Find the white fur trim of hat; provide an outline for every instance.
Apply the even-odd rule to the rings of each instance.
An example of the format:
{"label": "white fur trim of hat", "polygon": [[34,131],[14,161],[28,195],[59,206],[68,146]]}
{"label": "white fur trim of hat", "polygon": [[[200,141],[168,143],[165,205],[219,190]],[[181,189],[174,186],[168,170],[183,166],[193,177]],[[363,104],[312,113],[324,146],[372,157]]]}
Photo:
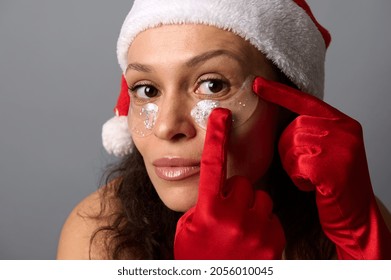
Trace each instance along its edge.
{"label": "white fur trim of hat", "polygon": [[[127,67],[127,55],[129,47],[139,33],[148,29],[169,24],[203,24],[230,31],[248,41],[266,56],[270,60],[300,89],[322,99],[324,90],[324,64],[326,50],[330,40],[328,32],[319,25],[304,0],[250,0],[246,1],[230,0],[135,0],[132,8],[123,23],[117,44],[117,56],[120,67],[124,73]],[[111,128],[108,132],[102,131],[102,135],[106,143],[105,148],[110,153],[114,153],[118,156],[122,156],[131,152],[128,139],[124,144],[111,142],[122,141],[126,137],[121,133],[122,137],[117,137],[111,133],[116,130]],[[131,134],[127,131],[129,139]],[[114,151],[111,147],[116,147]],[[121,117],[117,116],[112,119]]]}

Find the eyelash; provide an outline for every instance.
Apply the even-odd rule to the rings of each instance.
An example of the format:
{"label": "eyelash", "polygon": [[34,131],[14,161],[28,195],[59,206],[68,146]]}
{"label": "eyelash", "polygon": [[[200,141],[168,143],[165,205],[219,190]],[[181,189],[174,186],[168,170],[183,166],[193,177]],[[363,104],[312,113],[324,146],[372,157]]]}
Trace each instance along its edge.
{"label": "eyelash", "polygon": [[228,82],[226,80],[219,77],[214,77],[210,76],[212,77],[203,77],[198,80],[196,84],[197,84],[197,87],[204,82],[211,81],[217,81],[222,82],[226,84],[228,84]]}
{"label": "eyelash", "polygon": [[[130,96],[131,94],[131,98],[133,98],[135,102],[139,102],[144,103],[142,102],[148,101],[154,98],[159,96],[159,91],[156,86],[152,83],[148,82],[138,82],[140,83],[136,83],[129,87],[128,88],[128,92]],[[148,87],[152,88],[157,92],[156,96],[145,98],[138,95],[137,91],[143,87]]]}
{"label": "eyelash", "polygon": [[[218,97],[225,94],[230,88],[230,84],[229,81],[223,78],[214,76],[207,76],[199,79],[196,84],[196,90],[194,91],[197,91],[204,82],[216,81],[221,83],[223,84],[225,88],[223,91],[224,92],[214,94],[213,97]],[[208,96],[210,97],[212,95],[204,94],[199,94],[197,95],[204,96]]]}
{"label": "eyelash", "polygon": [[145,82],[141,82],[139,83],[133,84],[133,85],[128,87],[129,92],[135,93],[134,92],[141,87],[145,86],[149,86],[157,88],[151,83]]}
{"label": "eyelash", "polygon": [[[224,92],[225,92],[230,89],[230,85],[229,81],[223,78],[214,76],[205,76],[207,77],[202,77],[197,80],[194,92],[196,92],[204,82],[216,81],[221,83],[224,84],[225,88]],[[158,91],[159,91],[156,86],[152,83],[148,82],[139,82],[139,83],[132,84],[134,85],[128,87],[129,92],[133,97],[137,99],[138,97],[136,91],[140,88],[145,86],[149,86],[154,88]],[[198,93],[198,95],[203,96],[207,96],[211,96],[207,94],[202,94]],[[213,96],[218,96],[221,94],[217,93]]]}

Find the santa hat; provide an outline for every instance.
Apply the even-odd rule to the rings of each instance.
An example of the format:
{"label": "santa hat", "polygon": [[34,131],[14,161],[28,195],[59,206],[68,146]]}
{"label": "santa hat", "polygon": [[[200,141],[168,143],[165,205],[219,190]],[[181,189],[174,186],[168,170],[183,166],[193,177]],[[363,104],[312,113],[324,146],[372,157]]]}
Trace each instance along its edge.
{"label": "santa hat", "polygon": [[[330,34],[317,22],[305,0],[251,0],[247,1],[223,0],[135,0],[132,8],[124,22],[117,43],[117,56],[120,67],[124,73],[127,67],[127,55],[129,47],[136,36],[144,30],[166,24],[203,24],[217,27],[221,29],[231,31],[249,42],[265,55],[270,60],[301,90],[323,99],[324,83],[324,64],[326,50],[331,40]],[[130,153],[132,148],[132,140],[127,124],[127,117],[130,100],[128,94],[126,82],[122,76],[121,92],[115,110],[117,115],[104,124],[102,134],[103,144],[108,152],[117,156],[123,156]]]}

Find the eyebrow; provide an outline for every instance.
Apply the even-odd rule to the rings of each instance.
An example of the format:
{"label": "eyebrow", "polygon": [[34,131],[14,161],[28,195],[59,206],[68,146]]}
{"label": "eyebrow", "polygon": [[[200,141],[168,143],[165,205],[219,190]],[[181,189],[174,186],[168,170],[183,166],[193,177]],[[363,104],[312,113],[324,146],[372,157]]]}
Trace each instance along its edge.
{"label": "eyebrow", "polygon": [[125,73],[129,70],[131,69],[136,71],[149,73],[152,72],[152,68],[146,65],[145,65],[138,63],[130,63],[127,67]]}
{"label": "eyebrow", "polygon": [[[242,64],[243,63],[244,63],[242,59],[237,55],[229,51],[225,50],[213,50],[201,54],[196,56],[184,63],[188,67],[194,67],[202,63],[215,57],[222,56],[227,56],[237,61]],[[150,66],[138,63],[130,63],[127,67],[125,72],[126,72],[131,69],[136,71],[149,73],[152,72],[152,67]]]}
{"label": "eyebrow", "polygon": [[186,66],[191,67],[197,66],[197,65],[202,63],[215,57],[222,56],[227,56],[243,64],[243,60],[237,55],[229,51],[225,50],[212,50],[196,56],[185,63]]}

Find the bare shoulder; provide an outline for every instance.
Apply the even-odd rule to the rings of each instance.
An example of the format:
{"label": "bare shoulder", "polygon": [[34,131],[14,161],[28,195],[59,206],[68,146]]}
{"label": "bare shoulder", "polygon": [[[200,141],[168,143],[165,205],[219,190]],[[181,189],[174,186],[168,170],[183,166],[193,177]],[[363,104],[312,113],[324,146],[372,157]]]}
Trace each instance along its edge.
{"label": "bare shoulder", "polygon": [[[109,221],[107,217],[110,212],[114,211],[115,205],[115,200],[113,195],[113,191],[106,186],[94,192],[85,198],[72,210],[64,224],[60,235],[57,253],[57,259],[70,259],[74,260],[89,259],[106,259],[107,257],[103,249],[103,242],[102,237],[98,236],[91,243],[91,238],[98,228],[107,225]],[[105,192],[105,199],[106,207],[102,209],[102,192]]]}
{"label": "bare shoulder", "polygon": [[379,198],[376,198],[379,209],[387,226],[388,226],[388,228],[391,232],[391,215],[390,210],[386,208],[384,204],[383,204]]}

